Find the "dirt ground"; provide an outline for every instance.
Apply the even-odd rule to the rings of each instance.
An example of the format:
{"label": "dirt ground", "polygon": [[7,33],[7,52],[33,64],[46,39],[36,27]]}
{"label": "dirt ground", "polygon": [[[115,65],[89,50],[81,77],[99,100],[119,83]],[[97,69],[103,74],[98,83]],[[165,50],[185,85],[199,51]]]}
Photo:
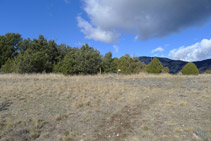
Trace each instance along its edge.
{"label": "dirt ground", "polygon": [[3,141],[60,141],[211,141],[211,75],[188,76],[163,74],[159,75],[150,75],[145,73],[136,75],[125,75],[79,76],[67,76],[52,74],[35,74],[27,75],[5,74],[0,74],[0,140]]}

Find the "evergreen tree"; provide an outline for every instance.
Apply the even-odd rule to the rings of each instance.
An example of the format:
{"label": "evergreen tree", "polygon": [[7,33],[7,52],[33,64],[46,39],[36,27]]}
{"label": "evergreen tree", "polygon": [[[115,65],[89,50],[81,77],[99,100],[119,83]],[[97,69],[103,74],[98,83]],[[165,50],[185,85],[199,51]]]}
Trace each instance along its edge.
{"label": "evergreen tree", "polygon": [[115,58],[112,59],[111,67],[112,73],[117,73],[118,69],[118,65],[119,59],[115,57]]}
{"label": "evergreen tree", "polygon": [[191,63],[186,64],[183,68],[181,72],[183,73],[181,74],[188,75],[198,75],[199,73],[199,71],[196,65],[195,64],[190,62]]}
{"label": "evergreen tree", "polygon": [[144,65],[145,64],[141,63],[142,62],[137,59],[139,58],[131,58],[130,55],[126,54],[126,55],[121,57],[118,62],[118,69],[119,69],[122,71],[119,73],[126,74],[138,73],[142,70],[141,69]]}
{"label": "evergreen tree", "polygon": [[75,52],[77,53],[76,57],[77,56],[76,60],[77,66],[76,65],[77,74],[97,74],[97,72],[99,72],[100,67],[102,60],[100,53],[98,50],[94,50],[94,48],[89,46],[90,45],[86,44],[84,45],[80,48],[79,52]]}
{"label": "evergreen tree", "polygon": [[29,48],[23,53],[25,54],[19,54],[19,56],[17,58],[17,69],[19,73],[36,73],[49,72],[51,65],[51,63],[49,61],[49,57],[47,53],[42,51],[35,51]]}
{"label": "evergreen tree", "polygon": [[8,33],[4,36],[0,36],[0,69],[2,65],[10,58],[10,59],[15,57],[18,53],[17,51],[19,50],[19,45],[20,41],[22,41],[21,35],[18,33]]}
{"label": "evergreen tree", "polygon": [[126,74],[131,74],[131,72],[129,68],[130,62],[130,57],[127,53],[126,55],[121,57],[118,62],[118,69],[122,71],[119,73]]}
{"label": "evergreen tree", "polygon": [[131,57],[131,61],[130,65],[131,63],[130,68],[132,73],[140,73],[143,69],[144,71],[145,65],[144,63],[140,61],[138,57],[133,57],[132,59]]}
{"label": "evergreen tree", "polygon": [[30,49],[31,42],[32,42],[30,38],[26,39],[25,39],[19,43],[19,53],[23,54],[29,47]]}
{"label": "evergreen tree", "polygon": [[103,68],[103,72],[106,73],[112,73],[113,72],[112,67],[113,66],[111,66],[113,61],[112,57],[112,53],[111,52],[107,52],[109,53],[106,53],[103,59],[102,68]]}
{"label": "evergreen tree", "polygon": [[58,55],[56,59],[58,61],[62,61],[64,58],[72,49],[71,47],[66,45],[67,44],[60,44],[62,45],[57,45],[57,48],[56,46],[58,53]]}
{"label": "evergreen tree", "polygon": [[49,45],[48,43],[46,39],[45,39],[43,35],[40,35],[38,39],[33,39],[31,42],[28,38],[28,40],[24,40],[20,45],[21,45],[21,52],[16,59],[16,65],[17,69],[16,70],[20,73],[37,73],[48,72],[52,72],[53,64],[55,61],[56,56],[55,53],[57,53],[55,47],[56,49],[56,45],[54,41],[49,41]]}
{"label": "evergreen tree", "polygon": [[62,73],[66,75],[70,75],[77,74],[77,52],[79,52],[79,50],[74,50],[70,51],[65,57],[64,60],[63,60],[56,65],[54,67],[54,72],[61,73]]}
{"label": "evergreen tree", "polygon": [[95,50],[91,47],[88,46],[88,44],[84,45],[79,49],[77,48],[72,48],[62,61],[58,63],[58,64],[54,66],[54,72],[59,72],[67,75],[68,74],[72,75],[75,74],[97,74],[97,73],[99,70],[101,62],[101,56],[99,52],[100,51]]}
{"label": "evergreen tree", "polygon": [[147,66],[146,71],[149,73],[153,73],[157,74],[162,72],[162,69],[163,67],[160,61],[155,57],[149,65]]}

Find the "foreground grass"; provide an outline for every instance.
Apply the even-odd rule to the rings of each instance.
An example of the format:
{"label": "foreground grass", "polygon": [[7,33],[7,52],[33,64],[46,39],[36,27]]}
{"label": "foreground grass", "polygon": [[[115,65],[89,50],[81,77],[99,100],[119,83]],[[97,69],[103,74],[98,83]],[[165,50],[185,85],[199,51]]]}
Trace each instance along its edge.
{"label": "foreground grass", "polygon": [[26,75],[6,74],[0,74],[0,140],[18,141],[31,140],[35,140],[40,141],[44,140],[55,141],[59,140],[64,141],[74,140],[89,141],[95,140],[99,141],[116,140],[136,141],[143,140],[170,140],[172,141],[191,140],[195,141],[206,140],[210,141],[211,137],[211,75],[188,76],[172,75],[153,75],[145,74],[122,76],[113,75],[91,76],[67,76],[51,74]]}

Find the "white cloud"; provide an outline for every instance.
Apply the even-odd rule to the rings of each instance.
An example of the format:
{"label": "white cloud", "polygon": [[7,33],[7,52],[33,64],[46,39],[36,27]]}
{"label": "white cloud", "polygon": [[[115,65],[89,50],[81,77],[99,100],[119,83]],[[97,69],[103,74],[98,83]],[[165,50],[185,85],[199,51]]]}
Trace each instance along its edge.
{"label": "white cloud", "polygon": [[151,51],[151,53],[159,52],[163,52],[165,50],[161,47],[159,47]]}
{"label": "white cloud", "polygon": [[116,45],[113,46],[113,47],[116,53],[120,52],[119,51],[119,47]]}
{"label": "white cloud", "polygon": [[[158,38],[163,37],[176,32],[180,31],[185,28],[192,26],[198,27],[206,23],[210,19],[211,15],[211,0],[147,0],[83,0],[84,4],[84,10],[88,16],[89,20],[90,21],[85,21],[80,17],[78,21],[81,28],[86,37],[87,38],[105,42],[107,43],[116,41],[118,36],[122,33],[134,34],[135,39],[144,40],[154,38]],[[81,26],[80,22],[84,23],[86,22],[86,27],[83,23]],[[89,27],[87,30],[87,26]]]}
{"label": "white cloud", "polygon": [[81,33],[82,31],[85,35],[85,38],[89,39],[93,39],[97,41],[101,41],[107,43],[111,43],[117,41],[119,37],[117,37],[119,36],[110,31],[106,31],[102,29],[99,27],[94,28],[92,25],[80,17],[77,17],[78,23],[78,25],[81,29]]}
{"label": "white cloud", "polygon": [[185,47],[183,46],[177,49],[174,49],[170,51],[169,56],[173,59],[188,61],[199,61],[207,59],[210,59],[211,57],[211,38],[210,40],[206,39],[201,40],[203,41],[194,44],[190,46]]}

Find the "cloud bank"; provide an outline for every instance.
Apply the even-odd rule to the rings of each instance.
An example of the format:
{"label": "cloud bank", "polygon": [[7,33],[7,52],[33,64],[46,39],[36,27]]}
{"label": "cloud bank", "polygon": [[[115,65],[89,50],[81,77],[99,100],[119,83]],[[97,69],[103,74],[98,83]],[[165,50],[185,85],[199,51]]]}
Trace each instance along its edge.
{"label": "cloud bank", "polygon": [[193,45],[185,47],[184,46],[179,48],[180,49],[175,49],[170,51],[169,55],[172,59],[188,61],[199,61],[207,59],[210,59],[211,57],[211,38],[210,40],[206,39],[204,39],[200,42],[196,43]]}
{"label": "cloud bank", "polygon": [[86,21],[79,16],[78,19],[78,24],[82,31],[88,39],[93,39],[99,41],[110,43],[114,42],[118,40],[121,33],[128,34],[134,34],[135,39],[141,40],[145,40],[153,38],[158,38],[166,36],[173,33],[178,32],[188,27],[192,27],[193,26],[198,27],[204,24],[210,19],[211,15],[211,0],[83,0],[84,4],[84,10],[87,14],[90,21]]}

